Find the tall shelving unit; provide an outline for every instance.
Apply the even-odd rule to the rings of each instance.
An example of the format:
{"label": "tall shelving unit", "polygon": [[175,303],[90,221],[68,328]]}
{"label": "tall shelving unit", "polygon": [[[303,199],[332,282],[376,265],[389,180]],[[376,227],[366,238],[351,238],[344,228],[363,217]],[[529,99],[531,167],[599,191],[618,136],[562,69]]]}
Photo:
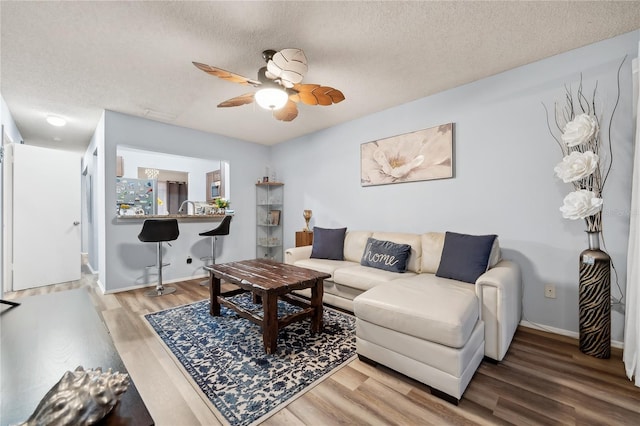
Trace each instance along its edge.
{"label": "tall shelving unit", "polygon": [[284,184],[279,182],[265,182],[256,184],[256,222],[257,226],[256,235],[256,257],[260,259],[271,259],[276,261],[283,262],[283,212]]}

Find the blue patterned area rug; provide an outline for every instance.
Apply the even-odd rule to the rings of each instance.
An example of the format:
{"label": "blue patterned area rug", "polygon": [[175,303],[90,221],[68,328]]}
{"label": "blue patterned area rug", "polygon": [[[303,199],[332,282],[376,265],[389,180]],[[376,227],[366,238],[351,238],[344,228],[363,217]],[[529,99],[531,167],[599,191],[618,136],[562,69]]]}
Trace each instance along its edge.
{"label": "blue patterned area rug", "polygon": [[[261,328],[222,305],[220,318],[209,315],[209,300],[198,302],[145,315],[149,323],[195,383],[226,421],[232,425],[248,425],[262,421],[355,357],[355,317],[324,307],[324,328],[322,333],[315,334],[310,331],[310,319],[291,324],[279,331],[277,353],[270,355],[264,353]],[[263,307],[252,303],[251,294],[244,293],[230,298],[238,305],[261,316]],[[279,317],[301,309],[279,300],[278,305]]]}

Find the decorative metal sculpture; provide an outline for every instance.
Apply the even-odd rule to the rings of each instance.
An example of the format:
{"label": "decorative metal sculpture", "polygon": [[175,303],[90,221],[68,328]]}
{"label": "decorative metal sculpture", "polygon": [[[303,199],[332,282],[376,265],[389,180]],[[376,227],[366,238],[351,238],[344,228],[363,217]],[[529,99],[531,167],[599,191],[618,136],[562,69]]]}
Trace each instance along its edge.
{"label": "decorative metal sculpture", "polygon": [[74,371],[67,371],[57,383],[51,388],[40,402],[32,415],[21,426],[53,425],[57,426],[88,425],[96,423],[111,411],[128,388],[130,382],[128,374],[116,372],[112,373],[111,368],[103,373],[101,368],[85,370],[79,365]]}
{"label": "decorative metal sculpture", "polygon": [[303,216],[305,220],[306,224],[304,229],[302,230],[305,232],[311,232],[311,230],[309,228],[309,222],[312,216],[312,210],[303,210]]}

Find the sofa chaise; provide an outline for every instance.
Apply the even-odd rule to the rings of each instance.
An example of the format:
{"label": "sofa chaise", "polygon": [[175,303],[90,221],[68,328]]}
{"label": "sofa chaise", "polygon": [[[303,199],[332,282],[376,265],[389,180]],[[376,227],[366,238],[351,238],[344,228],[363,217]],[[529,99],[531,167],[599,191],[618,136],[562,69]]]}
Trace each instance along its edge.
{"label": "sofa chaise", "polygon": [[286,249],[285,263],[328,273],[332,276],[324,281],[324,303],[355,313],[356,319],[356,343],[358,356],[366,361],[382,364],[430,386],[434,394],[457,404],[484,356],[500,362],[505,355],[521,317],[521,284],[520,269],[516,263],[502,259],[497,236],[474,236],[452,233],[430,233],[417,234],[362,231],[330,230],[315,227],[314,232],[314,245]]}

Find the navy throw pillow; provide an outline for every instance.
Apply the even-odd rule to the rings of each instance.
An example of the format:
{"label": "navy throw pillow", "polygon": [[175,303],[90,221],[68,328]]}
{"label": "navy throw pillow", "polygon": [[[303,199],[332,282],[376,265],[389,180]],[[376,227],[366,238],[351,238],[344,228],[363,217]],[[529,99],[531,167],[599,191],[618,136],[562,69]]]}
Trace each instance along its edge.
{"label": "navy throw pillow", "polygon": [[475,283],[478,277],[487,271],[490,256],[492,247],[497,235],[489,235],[477,236],[450,232],[446,232],[443,250],[439,266],[435,275],[439,277],[448,278],[470,283]]}
{"label": "navy throw pillow", "polygon": [[344,241],[347,228],[330,229],[315,227],[313,229],[313,240],[311,258],[335,260],[344,260],[343,254],[344,252]]}
{"label": "navy throw pillow", "polygon": [[360,265],[372,267],[392,272],[397,272],[402,273],[406,271],[407,263],[411,250],[411,246],[407,244],[399,244],[388,241],[379,240],[372,238],[368,238],[364,253]]}

